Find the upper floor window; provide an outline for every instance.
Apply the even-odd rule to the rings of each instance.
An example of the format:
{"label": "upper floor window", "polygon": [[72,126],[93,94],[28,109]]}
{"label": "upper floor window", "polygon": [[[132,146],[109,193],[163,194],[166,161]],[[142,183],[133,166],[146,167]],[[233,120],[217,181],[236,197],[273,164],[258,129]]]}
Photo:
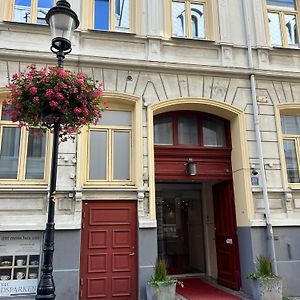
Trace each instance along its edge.
{"label": "upper floor window", "polygon": [[229,142],[227,137],[228,127],[227,123],[222,119],[204,114],[194,114],[186,112],[177,112],[175,113],[158,115],[154,119],[154,141],[155,145],[175,146],[210,147],[228,147],[230,142]]}
{"label": "upper floor window", "polygon": [[175,37],[179,37],[196,38],[203,39],[207,38],[206,29],[206,0],[172,0],[172,35]]}
{"label": "upper floor window", "polygon": [[94,29],[106,30],[125,31],[131,31],[132,10],[133,0],[94,0]]}
{"label": "upper floor window", "polygon": [[45,17],[49,9],[54,6],[55,2],[55,0],[14,0],[12,20],[16,22],[46,24],[46,22]]}
{"label": "upper floor window", "polygon": [[286,166],[288,181],[290,183],[300,183],[299,165],[300,153],[300,116],[282,115],[281,118],[281,124],[283,136],[283,142],[285,158],[285,162]]}
{"label": "upper floor window", "polygon": [[97,125],[90,125],[88,133],[88,157],[87,180],[90,181],[103,181],[107,182],[130,181],[132,180],[131,170],[132,152],[132,112],[125,110],[106,110],[103,114],[103,116]]}
{"label": "upper floor window", "polygon": [[19,128],[16,123],[11,122],[3,109],[1,109],[0,124],[0,180],[15,180],[22,181],[26,180],[45,181],[46,152],[47,138],[47,134],[41,132],[40,129],[32,128],[27,129],[25,128]]}
{"label": "upper floor window", "polygon": [[267,8],[267,12],[269,31],[270,44],[273,46],[294,47],[298,47],[299,43],[298,20],[298,13],[297,0],[266,0]]}

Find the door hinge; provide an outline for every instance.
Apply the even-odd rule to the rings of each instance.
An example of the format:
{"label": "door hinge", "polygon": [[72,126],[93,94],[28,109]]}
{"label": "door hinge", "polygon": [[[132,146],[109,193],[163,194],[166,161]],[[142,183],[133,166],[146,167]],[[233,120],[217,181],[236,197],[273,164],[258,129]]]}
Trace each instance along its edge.
{"label": "door hinge", "polygon": [[85,227],[83,221],[81,227],[83,230],[84,228]]}
{"label": "door hinge", "polygon": [[80,292],[79,295],[81,299],[83,295],[82,289],[80,289]]}
{"label": "door hinge", "polygon": [[85,212],[83,212],[83,218],[85,218]]}
{"label": "door hinge", "polygon": [[83,278],[80,278],[80,285],[83,285]]}

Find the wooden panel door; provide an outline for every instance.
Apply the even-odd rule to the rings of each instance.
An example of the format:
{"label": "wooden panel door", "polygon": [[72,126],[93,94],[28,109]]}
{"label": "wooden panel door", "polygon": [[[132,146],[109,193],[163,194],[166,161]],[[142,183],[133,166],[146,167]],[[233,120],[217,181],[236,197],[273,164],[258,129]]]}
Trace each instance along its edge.
{"label": "wooden panel door", "polygon": [[83,225],[81,237],[80,296],[81,300],[115,299],[120,300],[133,300],[137,299],[137,250],[136,242],[137,228],[136,203],[132,201],[87,201],[83,203]]}
{"label": "wooden panel door", "polygon": [[218,283],[233,289],[239,290],[241,285],[240,272],[239,254],[237,234],[236,218],[234,200],[233,188],[232,181],[224,181],[224,182],[213,185],[214,214],[215,220],[215,236],[217,257],[218,277]]}

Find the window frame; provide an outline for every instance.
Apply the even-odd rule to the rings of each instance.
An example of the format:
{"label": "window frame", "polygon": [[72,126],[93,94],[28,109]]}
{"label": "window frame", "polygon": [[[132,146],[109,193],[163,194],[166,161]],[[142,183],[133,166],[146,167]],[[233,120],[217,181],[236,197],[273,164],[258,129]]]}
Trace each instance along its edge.
{"label": "window frame", "polygon": [[[179,148],[204,149],[231,149],[230,126],[227,120],[212,114],[200,112],[181,110],[176,111],[168,112],[160,114],[154,116],[154,118],[160,116],[171,116],[172,120],[172,132],[173,144],[155,144],[155,135],[153,140],[154,144],[154,147],[163,148],[174,148],[181,149]],[[224,122],[224,136],[225,146],[205,146],[203,142],[203,118],[207,117],[220,120]],[[196,116],[197,118],[198,140],[198,144],[180,144],[179,139],[178,120],[180,116]],[[155,125],[155,120],[153,120],[153,125]]]}
{"label": "window frame", "polygon": [[[29,132],[25,126],[20,129],[20,133],[19,154],[18,161],[17,178],[13,179],[5,178],[0,178],[0,184],[9,184],[36,185],[47,184],[49,180],[50,160],[49,153],[50,155],[50,145],[52,138],[50,134],[48,129],[46,133],[45,148],[44,175],[42,179],[26,179],[26,167],[28,146],[28,142]],[[3,128],[18,128],[18,124],[13,122],[9,120],[2,120],[2,103],[3,99],[0,94],[0,152],[1,154],[2,142]]]}
{"label": "window frame", "polygon": [[94,28],[95,8],[95,0],[82,0],[84,1],[83,6],[85,6],[86,13],[83,9],[83,14],[87,19],[87,23],[83,20],[82,28],[90,29],[98,31],[104,31],[122,33],[135,33],[136,31],[136,19],[137,21],[136,15],[136,11],[140,11],[140,8],[136,2],[140,2],[136,0],[129,0],[130,2],[130,10],[129,21],[130,27],[129,25],[129,30],[116,30],[115,27],[115,17],[114,13],[115,9],[115,0],[109,0],[109,29],[107,30]]}
{"label": "window frame", "polygon": [[[121,111],[130,111],[132,121],[131,126],[130,149],[130,155],[131,161],[129,166],[130,170],[130,180],[90,180],[89,177],[89,145],[89,131],[94,129],[103,130],[109,127],[113,130],[119,131],[128,130],[128,126],[101,125],[101,118],[99,124],[100,125],[93,125],[85,126],[82,130],[82,134],[79,135],[79,147],[77,152],[78,156],[78,169],[77,184],[81,185],[85,188],[111,187],[122,186],[122,188],[132,188],[138,186],[142,186],[142,176],[143,168],[139,167],[143,165],[143,159],[142,126],[142,101],[139,101],[139,97],[127,95],[128,94],[104,92],[105,99],[108,100],[108,110]],[[112,175],[114,164],[113,160],[109,166],[107,163],[106,176],[109,171]],[[108,135],[106,139],[110,139]],[[114,155],[111,152],[111,157]]]}
{"label": "window frame", "polygon": [[281,117],[284,116],[299,116],[300,118],[300,114],[294,114],[281,112],[280,115],[280,119],[281,137],[281,141],[283,153],[284,164],[284,168],[285,176],[286,180],[289,186],[300,186],[300,182],[289,182],[288,177],[287,166],[284,147],[284,142],[285,140],[294,141],[295,145],[296,158],[298,167],[298,175],[300,180],[300,134],[284,134],[282,128],[281,121]]}
{"label": "window frame", "polygon": [[[89,182],[101,183],[103,182],[116,183],[132,182],[132,163],[133,159],[132,152],[132,144],[133,126],[131,126],[102,125],[100,120],[100,125],[90,125],[88,130],[87,157],[88,160],[86,172],[86,180]],[[113,134],[115,131],[128,132],[130,133],[129,138],[129,143],[130,149],[129,154],[130,158],[129,171],[129,180],[117,180],[113,179],[114,161],[113,157],[114,153],[114,147]],[[105,179],[89,179],[90,163],[90,131],[99,132],[107,132],[106,139],[106,166],[105,175],[106,173]],[[123,111],[130,112],[132,116],[132,110],[118,109],[109,109],[108,110],[119,111]]]}
{"label": "window frame", "polygon": [[[202,40],[214,40],[215,38],[216,17],[214,13],[215,5],[215,0],[166,0],[165,12],[166,10],[165,35],[168,37],[181,39]],[[172,4],[173,2],[185,3],[185,7],[187,12],[186,23],[185,21],[186,31],[186,36],[178,37],[173,35],[173,27]],[[191,5],[192,4],[204,4],[204,30],[205,36],[204,38],[198,37],[193,37],[192,34],[191,6]]]}
{"label": "window frame", "polygon": [[[8,16],[8,20],[14,22],[22,24],[31,24],[42,25],[46,25],[37,23],[38,9],[38,0],[31,0],[31,4],[30,15],[31,13],[30,21],[28,22],[22,22],[14,21],[14,12],[15,0],[7,0],[10,2],[7,15]],[[51,0],[53,1],[53,5],[55,5],[58,0]]]}
{"label": "window frame", "polygon": [[[300,0],[295,0],[296,8],[296,10],[288,10],[272,8],[268,8],[267,1],[268,0],[265,0],[264,3],[265,20],[265,24],[267,36],[267,42],[270,47],[279,47],[297,49],[300,47],[300,41],[299,18]],[[298,45],[293,46],[288,44],[287,35],[286,37],[285,23],[284,16],[286,15],[295,15],[296,17],[297,30],[298,40]],[[279,15],[280,31],[281,35],[282,45],[272,45],[271,41],[271,37],[268,19],[268,13],[274,13]]]}

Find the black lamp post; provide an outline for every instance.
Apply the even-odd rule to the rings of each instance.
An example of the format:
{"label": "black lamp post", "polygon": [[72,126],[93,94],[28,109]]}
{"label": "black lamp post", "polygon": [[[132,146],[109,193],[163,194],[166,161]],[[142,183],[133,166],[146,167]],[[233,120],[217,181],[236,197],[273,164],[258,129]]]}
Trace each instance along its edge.
{"label": "black lamp post", "polygon": [[[44,238],[43,251],[43,261],[41,271],[41,277],[38,286],[36,299],[55,300],[55,286],[53,278],[53,264],[54,242],[54,237],[55,225],[54,221],[55,209],[55,196],[57,173],[57,163],[60,126],[60,121],[59,116],[54,123],[53,132],[53,142],[51,168],[49,197],[48,204],[48,211],[47,220]],[[74,31],[79,25],[79,21],[75,12],[70,8],[70,4],[65,0],[57,0],[57,5],[49,10],[46,16],[46,20],[50,27],[53,39],[52,40],[51,51],[56,54],[57,58],[58,66],[62,67],[65,55],[71,52],[71,38]]]}

